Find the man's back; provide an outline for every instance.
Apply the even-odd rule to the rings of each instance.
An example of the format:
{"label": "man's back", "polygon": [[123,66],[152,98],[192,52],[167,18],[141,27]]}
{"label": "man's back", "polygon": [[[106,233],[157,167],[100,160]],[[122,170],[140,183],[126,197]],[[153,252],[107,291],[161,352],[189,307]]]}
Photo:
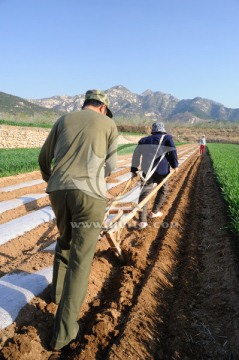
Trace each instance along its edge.
{"label": "man's back", "polygon": [[[145,174],[146,174],[154,158],[155,159],[153,167],[158,163],[160,163],[155,172],[161,175],[165,175],[169,173],[170,169],[169,164],[174,168],[178,166],[177,157],[175,146],[171,135],[169,134],[157,133],[141,138],[137,146],[133,155],[132,162],[132,171],[136,171],[139,165],[139,160],[142,155],[142,159],[141,168]],[[160,162],[159,161],[162,155],[162,154],[166,154]],[[158,148],[160,141],[162,141],[160,147]]]}
{"label": "man's back", "polygon": [[[110,145],[113,149],[113,153],[107,161],[107,172],[109,172],[116,166],[116,146],[114,143],[117,136],[117,130],[114,121],[108,117],[86,108],[86,109],[63,116],[55,124],[47,141],[41,151],[39,159],[43,169],[46,168],[46,177],[48,172],[52,155],[54,159],[54,167],[48,182],[47,192],[70,189],[79,189],[90,192],[91,182],[95,182],[93,188],[97,187],[99,183],[103,184],[105,175],[105,159],[110,150]],[[46,154],[52,154],[47,159]]]}

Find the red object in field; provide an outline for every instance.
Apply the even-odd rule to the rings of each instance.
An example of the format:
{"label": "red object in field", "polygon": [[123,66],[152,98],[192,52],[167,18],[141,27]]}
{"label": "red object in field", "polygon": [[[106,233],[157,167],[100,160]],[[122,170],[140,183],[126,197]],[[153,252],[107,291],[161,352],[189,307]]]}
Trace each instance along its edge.
{"label": "red object in field", "polygon": [[203,154],[205,149],[205,145],[200,145],[200,154]]}

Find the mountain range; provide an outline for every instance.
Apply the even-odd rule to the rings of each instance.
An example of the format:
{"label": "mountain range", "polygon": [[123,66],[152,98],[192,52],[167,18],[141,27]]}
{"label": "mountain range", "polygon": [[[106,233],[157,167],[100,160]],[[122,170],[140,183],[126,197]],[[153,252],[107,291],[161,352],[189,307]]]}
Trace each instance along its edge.
{"label": "mountain range", "polygon": [[[179,121],[191,123],[206,121],[239,121],[239,109],[228,108],[221,104],[211,100],[198,97],[191,99],[186,99],[180,100],[173,96],[159,91],[154,92],[150,90],[146,90],[141,94],[134,93],[121,85],[117,85],[105,91],[110,99],[110,108],[113,113],[115,118],[136,119],[134,118],[143,119],[156,120]],[[84,94],[72,96],[55,96],[47,98],[37,99],[24,99],[0,92],[0,116],[3,113],[12,113],[20,111],[23,112],[39,112],[43,115],[46,111],[56,114],[54,115],[80,110],[84,100]]]}
{"label": "mountain range", "polygon": [[[115,117],[131,118],[138,117],[144,117],[152,119],[165,120],[177,120],[193,122],[209,120],[216,120],[239,121],[239,109],[235,109],[227,108],[221,104],[214,101],[197,97],[193,99],[180,100],[170,94],[166,94],[159,91],[155,92],[147,90],[141,94],[133,93],[122,85],[118,85],[106,90],[106,92],[110,100],[110,107]],[[80,110],[84,99],[84,94],[73,96],[57,96],[35,100],[31,99],[30,101],[42,106],[53,109],[56,111],[68,112]]]}

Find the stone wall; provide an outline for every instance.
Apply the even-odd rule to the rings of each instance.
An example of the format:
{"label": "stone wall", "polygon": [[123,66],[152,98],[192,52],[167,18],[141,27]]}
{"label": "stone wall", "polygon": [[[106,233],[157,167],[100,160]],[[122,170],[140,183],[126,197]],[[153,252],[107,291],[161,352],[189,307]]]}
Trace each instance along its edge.
{"label": "stone wall", "polygon": [[42,146],[50,130],[51,129],[40,128],[26,127],[10,126],[4,125],[0,125],[0,148],[33,148]]}
{"label": "stone wall", "polygon": [[[26,127],[10,126],[4,125],[0,125],[0,148],[28,148],[41,147],[43,144],[50,130],[51,129],[40,128]],[[118,139],[118,144],[127,144],[136,141],[134,140],[130,139],[134,137],[120,135]]]}
{"label": "stone wall", "polygon": [[[50,130],[51,129],[40,128],[0,125],[0,148],[26,148],[41,147],[43,144]],[[235,131],[235,129],[198,129],[177,128],[168,130],[172,134],[175,141],[179,141],[198,142],[202,134],[204,133],[208,142],[239,143],[239,136],[238,131]],[[137,143],[141,136],[120,135],[118,140],[118,144]],[[145,137],[147,134],[145,132]]]}

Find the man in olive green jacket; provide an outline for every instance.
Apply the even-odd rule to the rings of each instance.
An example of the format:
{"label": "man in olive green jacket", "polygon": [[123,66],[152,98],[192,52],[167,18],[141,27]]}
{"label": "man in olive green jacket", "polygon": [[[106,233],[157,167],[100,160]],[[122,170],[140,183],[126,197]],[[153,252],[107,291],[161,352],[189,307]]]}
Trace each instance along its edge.
{"label": "man in olive green jacket", "polygon": [[[109,109],[109,100],[106,94],[99,90],[88,90],[85,95],[85,100],[81,111],[76,112],[65,115],[57,120],[44,143],[39,156],[39,163],[43,179],[48,183],[46,191],[49,195],[52,206],[55,213],[59,232],[54,256],[52,290],[52,299],[58,306],[54,324],[53,335],[50,346],[54,350],[60,349],[76,338],[79,330],[78,321],[79,311],[86,294],[90,270],[106,207],[106,184],[105,179],[116,166],[118,132]],[[51,166],[54,159],[54,167]]]}

